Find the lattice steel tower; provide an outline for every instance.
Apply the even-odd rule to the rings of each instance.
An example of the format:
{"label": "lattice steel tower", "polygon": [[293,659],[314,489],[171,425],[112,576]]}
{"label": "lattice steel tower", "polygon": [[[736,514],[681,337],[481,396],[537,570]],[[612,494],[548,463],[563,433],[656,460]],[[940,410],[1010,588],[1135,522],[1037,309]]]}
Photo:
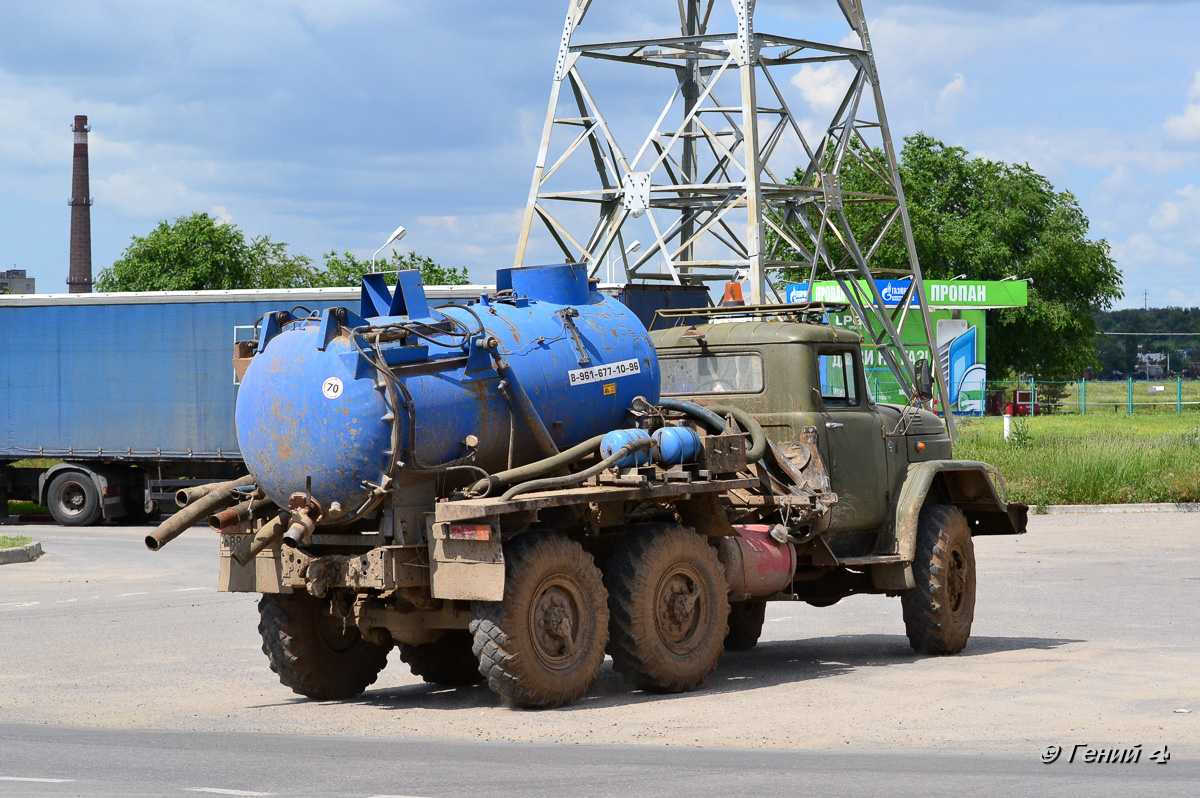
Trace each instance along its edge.
{"label": "lattice steel tower", "polygon": [[[915,296],[929,341],[935,340],[861,0],[834,0],[859,46],[757,32],[754,0],[728,0],[733,13],[714,13],[719,0],[677,0],[679,35],[639,40],[582,44],[581,27],[589,10],[602,8],[605,0],[569,0],[541,141],[515,259],[522,266],[532,237],[544,229],[568,261],[588,263],[597,277],[615,261],[631,281],[664,280],[680,283],[748,279],[751,305],[783,301],[770,278],[782,268],[799,269],[809,282],[826,277],[838,281],[876,349],[909,397],[916,372],[898,334]],[[796,118],[777,74],[842,64],[848,84],[829,123],[815,127]],[[625,81],[617,99],[604,107],[584,74],[619,68],[658,73],[666,100],[652,125],[622,142],[617,130],[640,99],[645,82]],[[901,237],[908,264],[885,271],[892,278],[912,277],[907,294],[893,312],[887,308],[872,279],[885,273],[873,267],[873,259],[888,235]],[[869,190],[842,190],[842,176],[847,164],[875,181]],[[853,230],[846,210],[856,206],[876,214],[866,233],[860,220]],[[941,366],[935,369],[943,408],[949,406]],[[732,30],[712,33],[709,23],[727,16]],[[632,247],[635,234],[645,243]]]}

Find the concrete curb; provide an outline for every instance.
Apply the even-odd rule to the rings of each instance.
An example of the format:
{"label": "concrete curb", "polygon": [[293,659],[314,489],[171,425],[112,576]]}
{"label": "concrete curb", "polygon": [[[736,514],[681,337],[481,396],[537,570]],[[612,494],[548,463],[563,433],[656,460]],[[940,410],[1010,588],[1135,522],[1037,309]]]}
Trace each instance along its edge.
{"label": "concrete curb", "polygon": [[40,544],[36,541],[19,547],[0,549],[0,565],[16,563],[32,562],[44,554]]}
{"label": "concrete curb", "polygon": [[1140,514],[1149,513],[1187,513],[1200,512],[1200,503],[1143,503],[1138,504],[1078,505],[1059,505],[1041,506],[1035,511],[1039,514],[1074,514],[1097,513],[1103,514],[1130,513]]}

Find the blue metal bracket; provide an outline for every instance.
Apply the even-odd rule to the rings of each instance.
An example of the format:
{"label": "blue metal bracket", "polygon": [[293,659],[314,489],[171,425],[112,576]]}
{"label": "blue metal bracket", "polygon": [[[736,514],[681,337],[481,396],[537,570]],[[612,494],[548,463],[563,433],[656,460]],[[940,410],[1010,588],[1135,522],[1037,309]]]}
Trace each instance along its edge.
{"label": "blue metal bracket", "polygon": [[463,382],[474,381],[495,377],[497,373],[494,367],[494,362],[486,343],[490,336],[484,335],[475,338],[470,341],[463,378]]}
{"label": "blue metal bracket", "polygon": [[362,276],[361,289],[361,317],[370,318],[389,315],[392,299],[384,274],[366,274]]}
{"label": "blue metal bracket", "polygon": [[394,316],[406,316],[412,319],[425,319],[430,317],[428,305],[419,271],[414,270],[398,271],[396,289],[392,298],[389,315]]}
{"label": "blue metal bracket", "polygon": [[430,318],[430,313],[419,270],[405,270],[397,272],[397,284],[394,293],[388,288],[384,274],[367,274],[362,276],[361,315],[365,318],[373,318],[391,316],[403,316],[413,320]]}
{"label": "blue metal bracket", "polygon": [[259,341],[257,349],[260,353],[264,351],[267,344],[270,340],[281,332],[284,325],[291,320],[291,314],[285,311],[280,311],[268,313],[264,316],[259,336]]}
{"label": "blue metal bracket", "polygon": [[[390,366],[406,363],[418,362],[428,359],[429,348],[425,345],[385,345],[379,349],[385,363]],[[375,364],[355,351],[343,353],[340,357],[345,364],[355,368],[355,378],[359,379],[369,376],[373,373]],[[368,356],[374,357],[374,347],[364,345],[363,348]]]}

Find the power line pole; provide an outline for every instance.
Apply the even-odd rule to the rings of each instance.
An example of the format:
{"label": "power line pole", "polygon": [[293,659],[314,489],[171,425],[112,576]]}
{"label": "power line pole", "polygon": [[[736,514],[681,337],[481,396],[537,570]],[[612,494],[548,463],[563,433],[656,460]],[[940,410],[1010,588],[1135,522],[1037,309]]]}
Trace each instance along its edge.
{"label": "power line pole", "polygon": [[[833,0],[849,26],[851,38],[766,34],[754,25],[756,0],[677,0],[679,34],[660,38],[606,42],[581,42],[584,16],[601,14],[606,0],[569,0],[545,124],[513,265],[522,266],[535,228],[546,231],[567,261],[587,264],[597,277],[614,246],[630,280],[697,283],[747,279],[751,305],[783,301],[770,276],[786,268],[806,273],[809,283],[828,278],[838,282],[866,337],[909,398],[915,395],[915,366],[899,334],[911,308],[918,308],[928,342],[937,348],[865,15],[860,0]],[[797,69],[842,64],[850,79],[832,119],[807,137],[783,90]],[[619,141],[634,126],[626,86],[637,86],[639,99],[656,75],[667,98],[640,138]],[[887,235],[898,233],[908,257],[904,268],[881,272],[872,263]],[[876,277],[911,279],[893,315],[875,284]],[[847,218],[847,207],[877,215],[877,225],[860,240]],[[869,190],[843,190],[842,173],[852,167],[874,176]],[[943,364],[934,357],[940,405],[950,418],[950,405]],[[599,89],[615,91],[616,114],[605,115]],[[634,260],[625,251],[624,236],[648,243]],[[597,210],[591,221],[580,208]]]}

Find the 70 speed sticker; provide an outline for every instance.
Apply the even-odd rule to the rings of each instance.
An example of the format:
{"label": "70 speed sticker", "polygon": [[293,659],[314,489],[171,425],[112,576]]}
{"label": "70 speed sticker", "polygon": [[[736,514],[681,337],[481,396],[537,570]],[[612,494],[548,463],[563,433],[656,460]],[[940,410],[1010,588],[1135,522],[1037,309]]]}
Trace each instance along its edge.
{"label": "70 speed sticker", "polygon": [[595,366],[568,371],[569,385],[575,386],[623,377],[640,373],[641,369],[640,361],[636,358],[609,364]]}

